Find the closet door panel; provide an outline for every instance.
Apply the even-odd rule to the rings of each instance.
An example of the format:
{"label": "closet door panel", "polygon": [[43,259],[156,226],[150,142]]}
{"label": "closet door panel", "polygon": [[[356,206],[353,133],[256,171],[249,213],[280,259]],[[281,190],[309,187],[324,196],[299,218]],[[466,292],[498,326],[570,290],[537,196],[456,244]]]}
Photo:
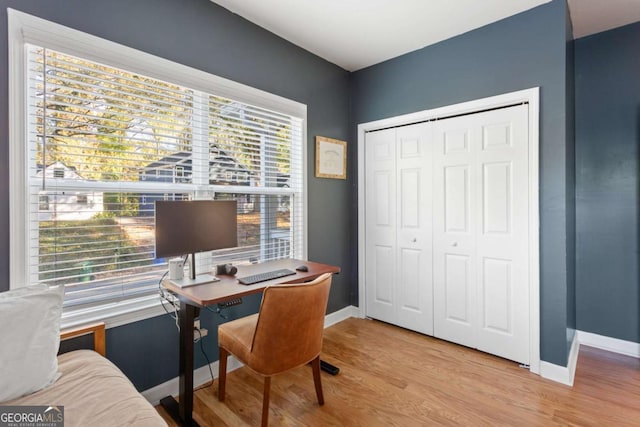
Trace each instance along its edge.
{"label": "closet door panel", "polygon": [[433,334],[432,248],[431,179],[431,151],[429,133],[429,125],[425,123],[397,128],[396,133],[398,195],[397,206],[398,227],[397,232],[397,260],[399,280],[397,284],[397,292],[398,303],[397,307],[398,325],[427,334]]}
{"label": "closet door panel", "polygon": [[469,164],[443,166],[443,171],[444,179],[442,184],[444,188],[442,189],[444,196],[444,231],[452,235],[459,233],[468,234],[470,229],[470,213],[469,209],[470,197],[470,180],[469,176],[470,172],[470,168]]}
{"label": "closet door panel", "polygon": [[513,283],[512,264],[511,260],[483,257],[482,264],[481,299],[484,305],[482,312],[482,329],[504,334],[513,334],[513,308],[511,303],[513,290]]}
{"label": "closet door panel", "polygon": [[468,327],[472,326],[471,307],[473,303],[471,299],[474,284],[470,273],[471,269],[470,257],[465,255],[453,254],[445,254],[444,259],[444,289],[445,297],[444,302],[445,320],[452,322],[456,322]]}
{"label": "closet door panel", "polygon": [[481,136],[477,157],[480,174],[478,183],[480,226],[477,238],[478,272],[479,342],[478,349],[525,364],[529,364],[529,294],[528,243],[529,239],[528,202],[528,148],[527,107],[523,105],[478,114],[477,118]]}
{"label": "closet door panel", "polygon": [[475,247],[476,219],[476,195],[474,191],[474,177],[476,172],[474,144],[478,137],[478,131],[464,122],[452,119],[435,122],[433,131],[434,145],[434,192],[433,196],[434,216],[433,228],[434,232],[434,336],[471,347],[477,347],[477,290],[475,282],[476,270]]}
{"label": "closet door panel", "polygon": [[365,273],[366,287],[366,316],[392,323],[397,322],[396,309],[397,261],[396,227],[396,162],[395,129],[389,129],[382,131],[367,134],[365,154],[366,163],[365,168],[366,185],[365,190],[366,209],[365,213],[366,245],[366,269]]}

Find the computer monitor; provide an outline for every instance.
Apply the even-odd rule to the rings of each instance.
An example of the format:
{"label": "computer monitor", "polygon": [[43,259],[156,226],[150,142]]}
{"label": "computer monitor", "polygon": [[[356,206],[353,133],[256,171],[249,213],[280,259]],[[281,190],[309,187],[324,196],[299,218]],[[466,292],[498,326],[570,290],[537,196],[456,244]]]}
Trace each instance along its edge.
{"label": "computer monitor", "polygon": [[196,279],[195,258],[195,253],[220,249],[237,247],[237,201],[205,200],[199,201],[155,201],[155,254],[157,258],[162,258],[189,254],[191,258],[190,280],[186,280],[184,285],[192,285],[216,280],[213,276],[204,276]]}

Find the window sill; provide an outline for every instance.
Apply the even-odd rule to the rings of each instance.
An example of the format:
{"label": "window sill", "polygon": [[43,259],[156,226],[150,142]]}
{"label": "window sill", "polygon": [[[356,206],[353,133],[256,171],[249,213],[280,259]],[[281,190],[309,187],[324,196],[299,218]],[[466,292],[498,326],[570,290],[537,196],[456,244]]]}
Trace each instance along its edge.
{"label": "window sill", "polygon": [[[120,326],[139,321],[166,314],[158,295],[149,295],[149,296],[138,298],[77,310],[70,310],[63,312],[61,322],[61,329],[65,329],[81,325],[98,321],[104,322],[107,329]],[[172,308],[170,306],[166,308],[171,312]]]}

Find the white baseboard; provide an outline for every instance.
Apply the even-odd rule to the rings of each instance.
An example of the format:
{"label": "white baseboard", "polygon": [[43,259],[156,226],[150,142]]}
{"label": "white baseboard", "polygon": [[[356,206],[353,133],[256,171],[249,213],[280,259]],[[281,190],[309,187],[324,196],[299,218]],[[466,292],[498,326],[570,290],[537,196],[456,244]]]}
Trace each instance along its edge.
{"label": "white baseboard", "polygon": [[[154,406],[158,405],[161,399],[167,396],[175,396],[179,394],[179,378],[177,377],[170,380],[142,392],[141,394]],[[209,371],[208,364],[194,370],[194,389],[210,381],[211,381],[211,375]],[[231,355],[228,359],[227,372],[230,372],[243,366],[243,364],[233,357]],[[210,364],[215,379],[217,378],[219,362],[216,361]]]}
{"label": "white baseboard", "polygon": [[577,330],[572,342],[572,343],[568,359],[567,367],[557,365],[543,361],[540,362],[540,375],[544,378],[570,386],[573,386],[580,344],[578,337]]}
{"label": "white baseboard", "polygon": [[327,328],[333,325],[349,318],[354,317],[359,318],[359,309],[356,307],[351,305],[325,316],[324,328]]}
{"label": "white baseboard", "polygon": [[624,355],[640,358],[640,343],[632,342],[582,331],[576,331],[580,344],[605,350]]}
{"label": "white baseboard", "polygon": [[[158,405],[161,399],[167,396],[175,396],[179,394],[179,378],[177,377],[146,390],[141,393],[153,406]],[[348,306],[340,310],[326,315],[324,326],[326,328],[351,317],[359,317],[359,311],[357,307],[352,306]],[[194,370],[194,388],[198,387],[210,381],[211,377],[208,365],[206,365]],[[244,365],[232,356],[228,358],[227,373],[239,368]],[[210,364],[215,379],[217,377],[219,362],[216,361]]]}

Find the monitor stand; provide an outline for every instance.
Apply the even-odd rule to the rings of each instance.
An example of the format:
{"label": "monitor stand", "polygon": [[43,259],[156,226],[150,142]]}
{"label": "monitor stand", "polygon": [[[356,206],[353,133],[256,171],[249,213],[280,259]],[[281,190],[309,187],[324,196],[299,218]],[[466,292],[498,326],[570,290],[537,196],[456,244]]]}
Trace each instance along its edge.
{"label": "monitor stand", "polygon": [[187,277],[177,280],[169,280],[173,285],[182,288],[192,286],[205,284],[219,281],[220,279],[214,276],[207,274],[199,275],[194,279]]}

